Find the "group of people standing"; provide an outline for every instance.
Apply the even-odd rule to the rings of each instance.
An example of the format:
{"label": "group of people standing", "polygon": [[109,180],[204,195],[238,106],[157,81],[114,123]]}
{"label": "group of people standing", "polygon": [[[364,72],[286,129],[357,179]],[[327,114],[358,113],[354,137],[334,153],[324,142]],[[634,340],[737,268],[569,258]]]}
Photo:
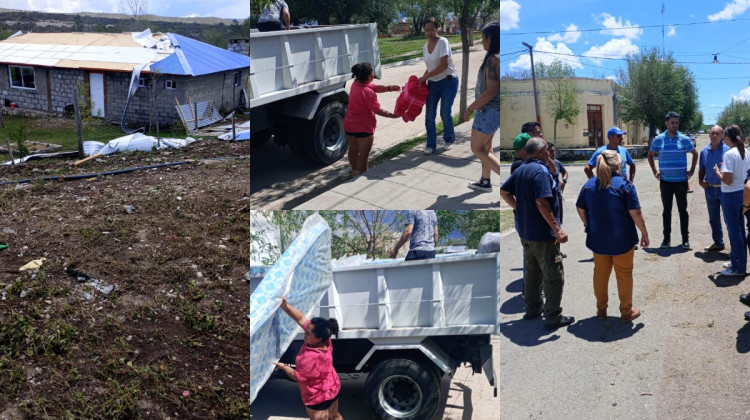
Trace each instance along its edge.
{"label": "group of people standing", "polygon": [[[484,192],[491,192],[490,172],[499,173],[500,161],[492,152],[492,139],[499,126],[500,115],[499,100],[499,52],[500,40],[498,23],[490,23],[482,29],[482,44],[486,54],[479,69],[474,101],[468,105],[463,118],[467,120],[474,114],[471,137],[471,150],[482,162],[480,181],[469,184],[469,188]],[[437,149],[437,135],[436,120],[438,112],[443,123],[443,150],[451,150],[456,139],[452,111],[459,84],[458,75],[453,60],[450,44],[447,39],[438,35],[440,27],[436,19],[432,17],[426,19],[423,28],[428,41],[422,49],[426,70],[418,79],[419,83],[425,85],[429,91],[425,104],[425,126],[427,137],[424,155],[433,154]],[[353,177],[367,171],[367,162],[374,139],[374,134],[377,123],[376,115],[388,118],[399,118],[393,113],[381,108],[376,94],[387,92],[399,92],[401,87],[393,85],[388,86],[373,84],[374,70],[370,63],[357,63],[351,69],[355,80],[350,91],[348,109],[343,123],[350,149],[348,155]]]}
{"label": "group of people standing", "polygon": [[[725,250],[720,215],[723,210],[730,241],[730,260],[719,274],[725,276],[747,276],[747,246],[750,250],[743,221],[746,216],[750,230],[750,155],[745,149],[744,135],[738,126],[732,125],[724,129],[714,125],[709,134],[712,142],[698,154],[690,139],[679,131],[679,114],[670,111],[665,117],[666,130],[654,139],[648,152],[648,161],[654,176],[659,181],[662,204],[663,239],[659,248],[669,248],[671,244],[671,224],[672,202],[676,201],[680,222],[681,240],[679,247],[689,251],[689,215],[687,209],[688,182],[700,160],[699,182],[705,191],[713,240],[712,244],[703,249],[708,252]],[[512,144],[518,155],[511,168],[511,175],[501,187],[501,197],[514,210],[517,230],[523,247],[525,319],[532,319],[544,315],[546,328],[553,329],[574,323],[574,318],[562,315],[561,301],[564,282],[563,259],[560,244],[567,242],[568,236],[562,228],[562,192],[566,183],[553,176],[559,167],[550,155],[551,146],[543,139],[539,123],[526,123]],[[586,246],[592,251],[594,264],[593,285],[598,320],[607,318],[609,276],[614,268],[620,302],[620,322],[627,323],[639,317],[642,311],[633,305],[633,268],[634,252],[638,246],[647,247],[651,244],[634,182],[636,167],[630,154],[621,144],[625,132],[613,126],[608,132],[608,144],[596,150],[584,169],[589,179],[578,194],[576,208],[586,233]],[[750,307],[750,294],[742,294],[739,300]],[[653,157],[658,154],[660,163],[657,169]],[[688,153],[692,158],[689,170],[687,160]],[[744,317],[750,321],[750,311]]]}

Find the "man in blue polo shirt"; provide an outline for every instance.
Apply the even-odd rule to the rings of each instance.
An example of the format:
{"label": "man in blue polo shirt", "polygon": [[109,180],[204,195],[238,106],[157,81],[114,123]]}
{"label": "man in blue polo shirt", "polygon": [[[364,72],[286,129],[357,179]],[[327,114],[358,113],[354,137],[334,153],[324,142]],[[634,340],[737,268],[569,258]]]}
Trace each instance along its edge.
{"label": "man in blue polo shirt", "polygon": [[[593,171],[596,166],[597,157],[605,150],[617,150],[622,159],[622,170],[621,174],[623,178],[628,179],[633,182],[636,169],[635,163],[626,148],[622,147],[623,137],[627,133],[622,131],[617,127],[613,127],[608,130],[607,136],[609,143],[606,145],[599,148],[593,153],[584,170],[588,178],[591,179],[594,175]],[[628,165],[630,168],[630,173],[628,178]]]}
{"label": "man in blue polo shirt", "polygon": [[[564,282],[563,266],[560,245],[569,239],[560,226],[559,192],[545,163],[549,158],[546,141],[538,137],[534,137],[527,142],[525,148],[527,156],[526,163],[520,166],[501,187],[501,195],[506,203],[516,211],[519,236],[523,247],[526,266],[524,276],[526,312],[523,319],[532,319],[544,314],[546,328],[551,330],[573,323],[575,318],[562,315],[561,301]],[[541,292],[543,288],[546,300],[542,299]]]}
{"label": "man in blue polo shirt", "polygon": [[[665,123],[667,131],[654,138],[648,154],[648,161],[654,175],[660,182],[660,189],[663,208],[663,241],[660,248],[670,248],[672,202],[674,196],[676,201],[680,220],[680,227],[682,238],[681,248],[690,250],[689,237],[689,215],[687,209],[687,200],[688,180],[693,174],[698,159],[698,155],[690,139],[686,136],[678,132],[679,122],[679,114],[671,110],[665,117]],[[688,172],[686,153],[692,153],[692,161],[690,170]],[[659,152],[659,171],[655,167],[654,155]]]}
{"label": "man in blue polo shirt", "polygon": [[717,176],[713,170],[714,165],[721,167],[725,152],[730,149],[723,141],[723,128],[715,124],[709,132],[710,144],[700,151],[699,168],[699,185],[704,188],[709,217],[709,222],[712,234],[713,244],[703,249],[707,251],[721,251],[725,249],[723,237],[723,232],[721,218],[721,181]]}

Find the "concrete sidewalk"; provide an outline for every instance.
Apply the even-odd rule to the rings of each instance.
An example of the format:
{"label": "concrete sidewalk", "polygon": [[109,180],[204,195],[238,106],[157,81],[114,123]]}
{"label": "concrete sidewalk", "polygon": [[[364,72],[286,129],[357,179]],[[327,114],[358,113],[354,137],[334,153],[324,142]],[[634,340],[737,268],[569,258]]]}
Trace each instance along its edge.
{"label": "concrete sidewalk", "polygon": [[[389,161],[382,163],[365,173],[321,194],[295,208],[298,209],[388,209],[392,210],[413,209],[433,209],[456,210],[481,209],[498,209],[500,204],[499,187],[499,176],[492,173],[493,192],[484,193],[467,188],[468,183],[479,181],[481,173],[481,164],[470,150],[471,121],[455,127],[456,141],[453,148],[448,151],[443,150],[442,136],[438,134],[438,151],[431,155],[423,155],[424,143]],[[497,157],[499,150],[499,144],[493,149]],[[496,135],[494,141],[498,144]]]}

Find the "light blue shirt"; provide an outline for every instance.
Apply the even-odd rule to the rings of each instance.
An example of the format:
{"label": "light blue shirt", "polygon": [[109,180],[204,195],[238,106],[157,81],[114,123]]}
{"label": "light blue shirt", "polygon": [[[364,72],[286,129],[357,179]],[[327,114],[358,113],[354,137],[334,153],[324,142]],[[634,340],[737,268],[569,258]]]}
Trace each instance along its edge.
{"label": "light blue shirt", "polygon": [[[634,162],[631,156],[625,147],[617,146],[617,150],[618,154],[620,154],[622,162],[622,168],[621,175],[627,179],[627,167],[634,164]],[[597,158],[603,151],[608,150],[615,150],[613,149],[609,149],[608,145],[604,145],[596,150],[587,163],[594,168],[596,168],[596,162]]]}

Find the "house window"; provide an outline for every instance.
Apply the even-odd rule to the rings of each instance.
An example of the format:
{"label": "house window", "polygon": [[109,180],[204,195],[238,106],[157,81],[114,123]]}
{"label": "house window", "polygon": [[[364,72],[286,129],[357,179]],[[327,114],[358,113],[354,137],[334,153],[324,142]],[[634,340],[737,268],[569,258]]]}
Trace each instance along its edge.
{"label": "house window", "polygon": [[236,86],[240,86],[241,80],[241,73],[237,72],[239,73],[234,73],[234,85]]}
{"label": "house window", "polygon": [[35,89],[34,69],[31,67],[9,66],[10,79],[11,83],[11,87],[18,88],[31,89]]}
{"label": "house window", "polygon": [[145,87],[143,88],[148,87],[148,79],[142,77],[138,79],[138,88]]}
{"label": "house window", "polygon": [[176,82],[173,80],[165,80],[164,89],[167,90],[172,90],[176,89]]}

